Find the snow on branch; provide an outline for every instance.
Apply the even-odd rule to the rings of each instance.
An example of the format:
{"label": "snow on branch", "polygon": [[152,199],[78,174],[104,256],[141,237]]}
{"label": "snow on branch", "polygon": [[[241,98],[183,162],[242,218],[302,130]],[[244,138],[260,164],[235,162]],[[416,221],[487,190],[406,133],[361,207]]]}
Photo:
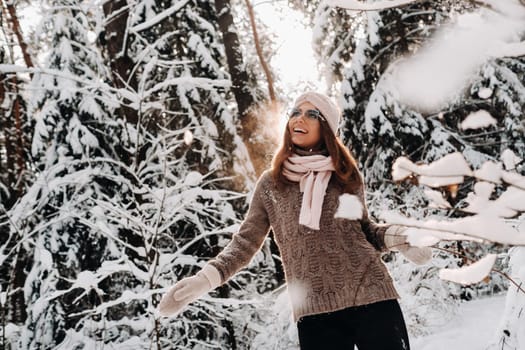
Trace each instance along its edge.
{"label": "snow on branch", "polygon": [[447,220],[420,220],[405,217],[393,212],[386,211],[381,214],[382,219],[391,224],[401,225],[408,228],[405,232],[409,243],[414,246],[430,246],[435,244],[442,240],[462,240],[480,242],[487,241],[518,246],[525,246],[525,236],[512,226],[500,218],[492,215],[474,215],[462,218]]}
{"label": "snow on branch", "polygon": [[522,161],[522,159],[516,155],[513,151],[507,148],[502,153],[501,158],[503,163],[506,170],[514,170],[518,164]]}
{"label": "snow on branch", "polygon": [[205,89],[211,89],[216,87],[223,88],[229,88],[231,84],[230,80],[226,79],[214,79],[195,77],[177,77],[175,78],[167,79],[161,83],[157,83],[156,85],[149,89],[145,91],[145,95],[147,96],[161,90],[172,86],[179,85],[183,85]]}
{"label": "snow on branch", "polygon": [[460,127],[462,130],[473,129],[478,129],[485,128],[492,125],[497,125],[497,121],[488,111],[484,110],[480,110],[475,112],[471,113],[461,122]]}
{"label": "snow on branch", "polygon": [[463,209],[465,212],[477,214],[490,215],[495,215],[502,218],[511,218],[516,216],[521,212],[525,212],[525,191],[514,187],[507,188],[497,199],[491,201],[490,196],[495,186],[494,184],[485,182],[479,182],[475,184],[475,192],[469,194],[465,201],[469,204],[467,207]]}
{"label": "snow on branch", "polygon": [[[24,73],[35,74],[43,74],[51,76],[58,79],[62,79],[79,84],[85,89],[89,89],[96,90],[108,96],[103,101],[108,102],[114,101],[114,96],[110,95],[110,93],[116,93],[121,92],[122,89],[113,88],[101,80],[95,80],[76,75],[66,71],[57,70],[57,69],[27,67],[11,64],[0,64],[0,73],[8,74],[12,74],[16,73],[20,74]],[[96,95],[91,95],[96,98],[99,99]],[[135,97],[132,101],[136,99]]]}
{"label": "snow on branch", "polygon": [[451,207],[450,203],[444,198],[442,193],[441,192],[428,189],[427,188],[424,192],[427,197],[430,201],[430,206],[432,207],[439,208],[443,208],[450,209]]}
{"label": "snow on branch", "polygon": [[[525,177],[514,170],[521,160],[509,148],[502,152],[500,162],[486,161],[474,172],[460,152],[452,153],[430,164],[416,164],[405,157],[398,158],[393,164],[392,176],[395,181],[401,181],[410,178],[417,178],[418,183],[431,187],[449,187],[453,198],[458,184],[462,183],[465,175],[476,179],[473,191],[468,193],[459,211],[473,215],[459,218],[449,218],[441,220],[408,218],[395,212],[382,212],[382,219],[391,224],[406,226],[404,233],[412,246],[423,247],[433,246],[442,241],[455,241],[490,242],[519,247],[525,247],[525,230],[508,220],[525,212]],[[457,269],[440,269],[440,278],[462,284],[471,284],[481,282],[492,271],[500,273],[521,289],[509,276],[493,268],[497,255],[489,254],[484,258],[468,266]],[[425,193],[429,199],[431,206],[447,209],[452,208],[440,192],[426,189]],[[488,114],[474,113],[466,126],[474,128],[485,127],[492,117]],[[498,193],[498,198],[493,198],[497,184],[505,189]]]}
{"label": "snow on branch", "polygon": [[136,25],[131,28],[131,32],[137,33],[148,28],[157,24],[163,20],[169,17],[178,11],[188,3],[188,0],[182,0],[177,3],[169,8],[158,14],[145,22]]}
{"label": "snow on branch", "polygon": [[[107,103],[115,103],[115,97],[112,93],[116,94],[120,104],[138,110],[141,105],[143,109],[152,108],[161,108],[162,105],[157,101],[147,102],[143,101],[143,96],[148,96],[166,88],[177,85],[194,88],[200,88],[205,90],[209,90],[215,88],[229,88],[232,82],[227,79],[213,79],[197,77],[178,77],[166,80],[161,83],[156,84],[151,88],[140,94],[128,88],[115,88],[110,86],[102,81],[86,79],[68,72],[54,69],[38,68],[30,68],[9,64],[0,64],[0,72],[5,74],[14,73],[44,74],[79,84],[85,89],[90,90],[96,90],[107,96],[101,97],[95,94],[91,94],[92,97]],[[123,103],[123,99],[129,101],[129,103]]]}
{"label": "snow on branch", "polygon": [[[525,176],[519,174],[515,172],[503,170],[502,164],[490,161],[485,162],[479,169],[472,171],[462,154],[458,152],[454,152],[449,154],[438,160],[429,164],[416,164],[405,157],[399,157],[394,163],[392,167],[392,177],[394,181],[399,182],[411,177],[416,177],[419,183],[431,187],[440,187],[462,183],[465,176],[470,176],[479,180],[499,184],[503,182],[520,190],[525,191]],[[506,157],[509,158],[508,151]]]}
{"label": "snow on branch", "polygon": [[400,157],[394,162],[392,170],[392,176],[394,181],[401,181],[409,177],[414,175],[418,176],[419,183],[427,185],[430,187],[439,187],[454,184],[462,183],[465,176],[472,176],[472,171],[462,154],[458,152],[454,152],[430,164],[425,164],[419,165],[415,164],[406,157]]}
{"label": "snow on branch", "polygon": [[488,254],[488,255],[470,265],[466,266],[456,269],[452,269],[444,268],[440,270],[439,275],[440,278],[446,280],[466,285],[477,283],[481,281],[488,276],[492,269],[496,260],[497,256],[496,254]]}
{"label": "snow on branch", "polygon": [[414,3],[421,1],[419,0],[383,0],[377,1],[372,3],[354,0],[328,0],[327,3],[330,6],[343,8],[356,11],[375,11],[405,6]]}

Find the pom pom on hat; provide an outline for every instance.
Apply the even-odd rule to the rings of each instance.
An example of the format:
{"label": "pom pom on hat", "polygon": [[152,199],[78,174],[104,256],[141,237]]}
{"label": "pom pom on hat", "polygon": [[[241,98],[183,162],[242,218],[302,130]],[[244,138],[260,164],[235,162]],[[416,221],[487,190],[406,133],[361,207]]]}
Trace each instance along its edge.
{"label": "pom pom on hat", "polygon": [[334,135],[338,135],[337,134],[340,118],[341,113],[339,107],[334,103],[332,99],[325,95],[317,92],[306,92],[301,95],[295,100],[294,105],[296,107],[305,102],[309,102],[317,108],[325,118],[330,127],[334,133]]}

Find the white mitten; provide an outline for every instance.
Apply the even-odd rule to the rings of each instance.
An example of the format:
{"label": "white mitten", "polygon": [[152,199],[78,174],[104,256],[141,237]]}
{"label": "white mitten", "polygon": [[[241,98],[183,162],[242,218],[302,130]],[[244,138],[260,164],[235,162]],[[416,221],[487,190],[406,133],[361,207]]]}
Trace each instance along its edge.
{"label": "white mitten", "polygon": [[391,225],[385,233],[385,238],[384,238],[386,247],[391,250],[398,251],[407,259],[413,263],[418,265],[422,265],[428,262],[432,259],[432,252],[431,248],[427,247],[416,247],[412,246],[408,243],[406,239],[406,235],[404,235],[405,227],[397,225]]}
{"label": "white mitten", "polygon": [[159,313],[163,316],[174,316],[180,313],[185,306],[196,300],[221,284],[221,277],[219,272],[216,268],[209,264],[208,264],[194,276],[185,278],[176,283],[168,292],[164,294],[158,307]]}

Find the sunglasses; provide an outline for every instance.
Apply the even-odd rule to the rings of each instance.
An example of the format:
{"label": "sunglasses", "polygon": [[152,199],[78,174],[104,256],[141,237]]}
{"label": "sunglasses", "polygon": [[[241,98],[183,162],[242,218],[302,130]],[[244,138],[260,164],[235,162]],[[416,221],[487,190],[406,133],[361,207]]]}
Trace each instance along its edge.
{"label": "sunglasses", "polygon": [[[316,120],[314,119],[321,120],[326,121],[326,120],[319,110],[315,109],[309,109],[304,111],[304,115],[308,118],[312,120]],[[292,108],[289,113],[288,115],[288,119],[291,119],[300,117],[303,113],[300,108]]]}

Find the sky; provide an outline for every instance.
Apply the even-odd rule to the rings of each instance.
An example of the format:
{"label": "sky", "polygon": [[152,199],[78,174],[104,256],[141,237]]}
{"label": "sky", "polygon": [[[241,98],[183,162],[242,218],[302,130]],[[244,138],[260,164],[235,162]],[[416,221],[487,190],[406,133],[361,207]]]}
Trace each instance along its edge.
{"label": "sky", "polygon": [[[292,103],[293,99],[306,89],[315,90],[320,90],[323,86],[318,69],[311,42],[312,38],[312,29],[305,24],[301,13],[288,7],[286,1],[276,1],[258,0],[253,2],[256,16],[274,31],[275,37],[275,53],[270,63],[273,72],[281,85],[285,95],[280,97],[288,104]],[[279,127],[280,133],[284,128],[287,121],[283,114],[279,119]],[[281,113],[285,113],[289,105],[286,105]]]}
{"label": "sky", "polygon": [[306,82],[314,88],[321,88],[321,84],[311,43],[312,33],[312,29],[306,26],[303,22],[303,15],[297,11],[289,8],[285,2],[259,0],[254,2],[254,9],[257,15],[263,22],[274,30],[276,37],[276,52],[271,62],[272,68],[283,84],[285,91],[292,93],[297,93],[297,87],[303,88]]}

